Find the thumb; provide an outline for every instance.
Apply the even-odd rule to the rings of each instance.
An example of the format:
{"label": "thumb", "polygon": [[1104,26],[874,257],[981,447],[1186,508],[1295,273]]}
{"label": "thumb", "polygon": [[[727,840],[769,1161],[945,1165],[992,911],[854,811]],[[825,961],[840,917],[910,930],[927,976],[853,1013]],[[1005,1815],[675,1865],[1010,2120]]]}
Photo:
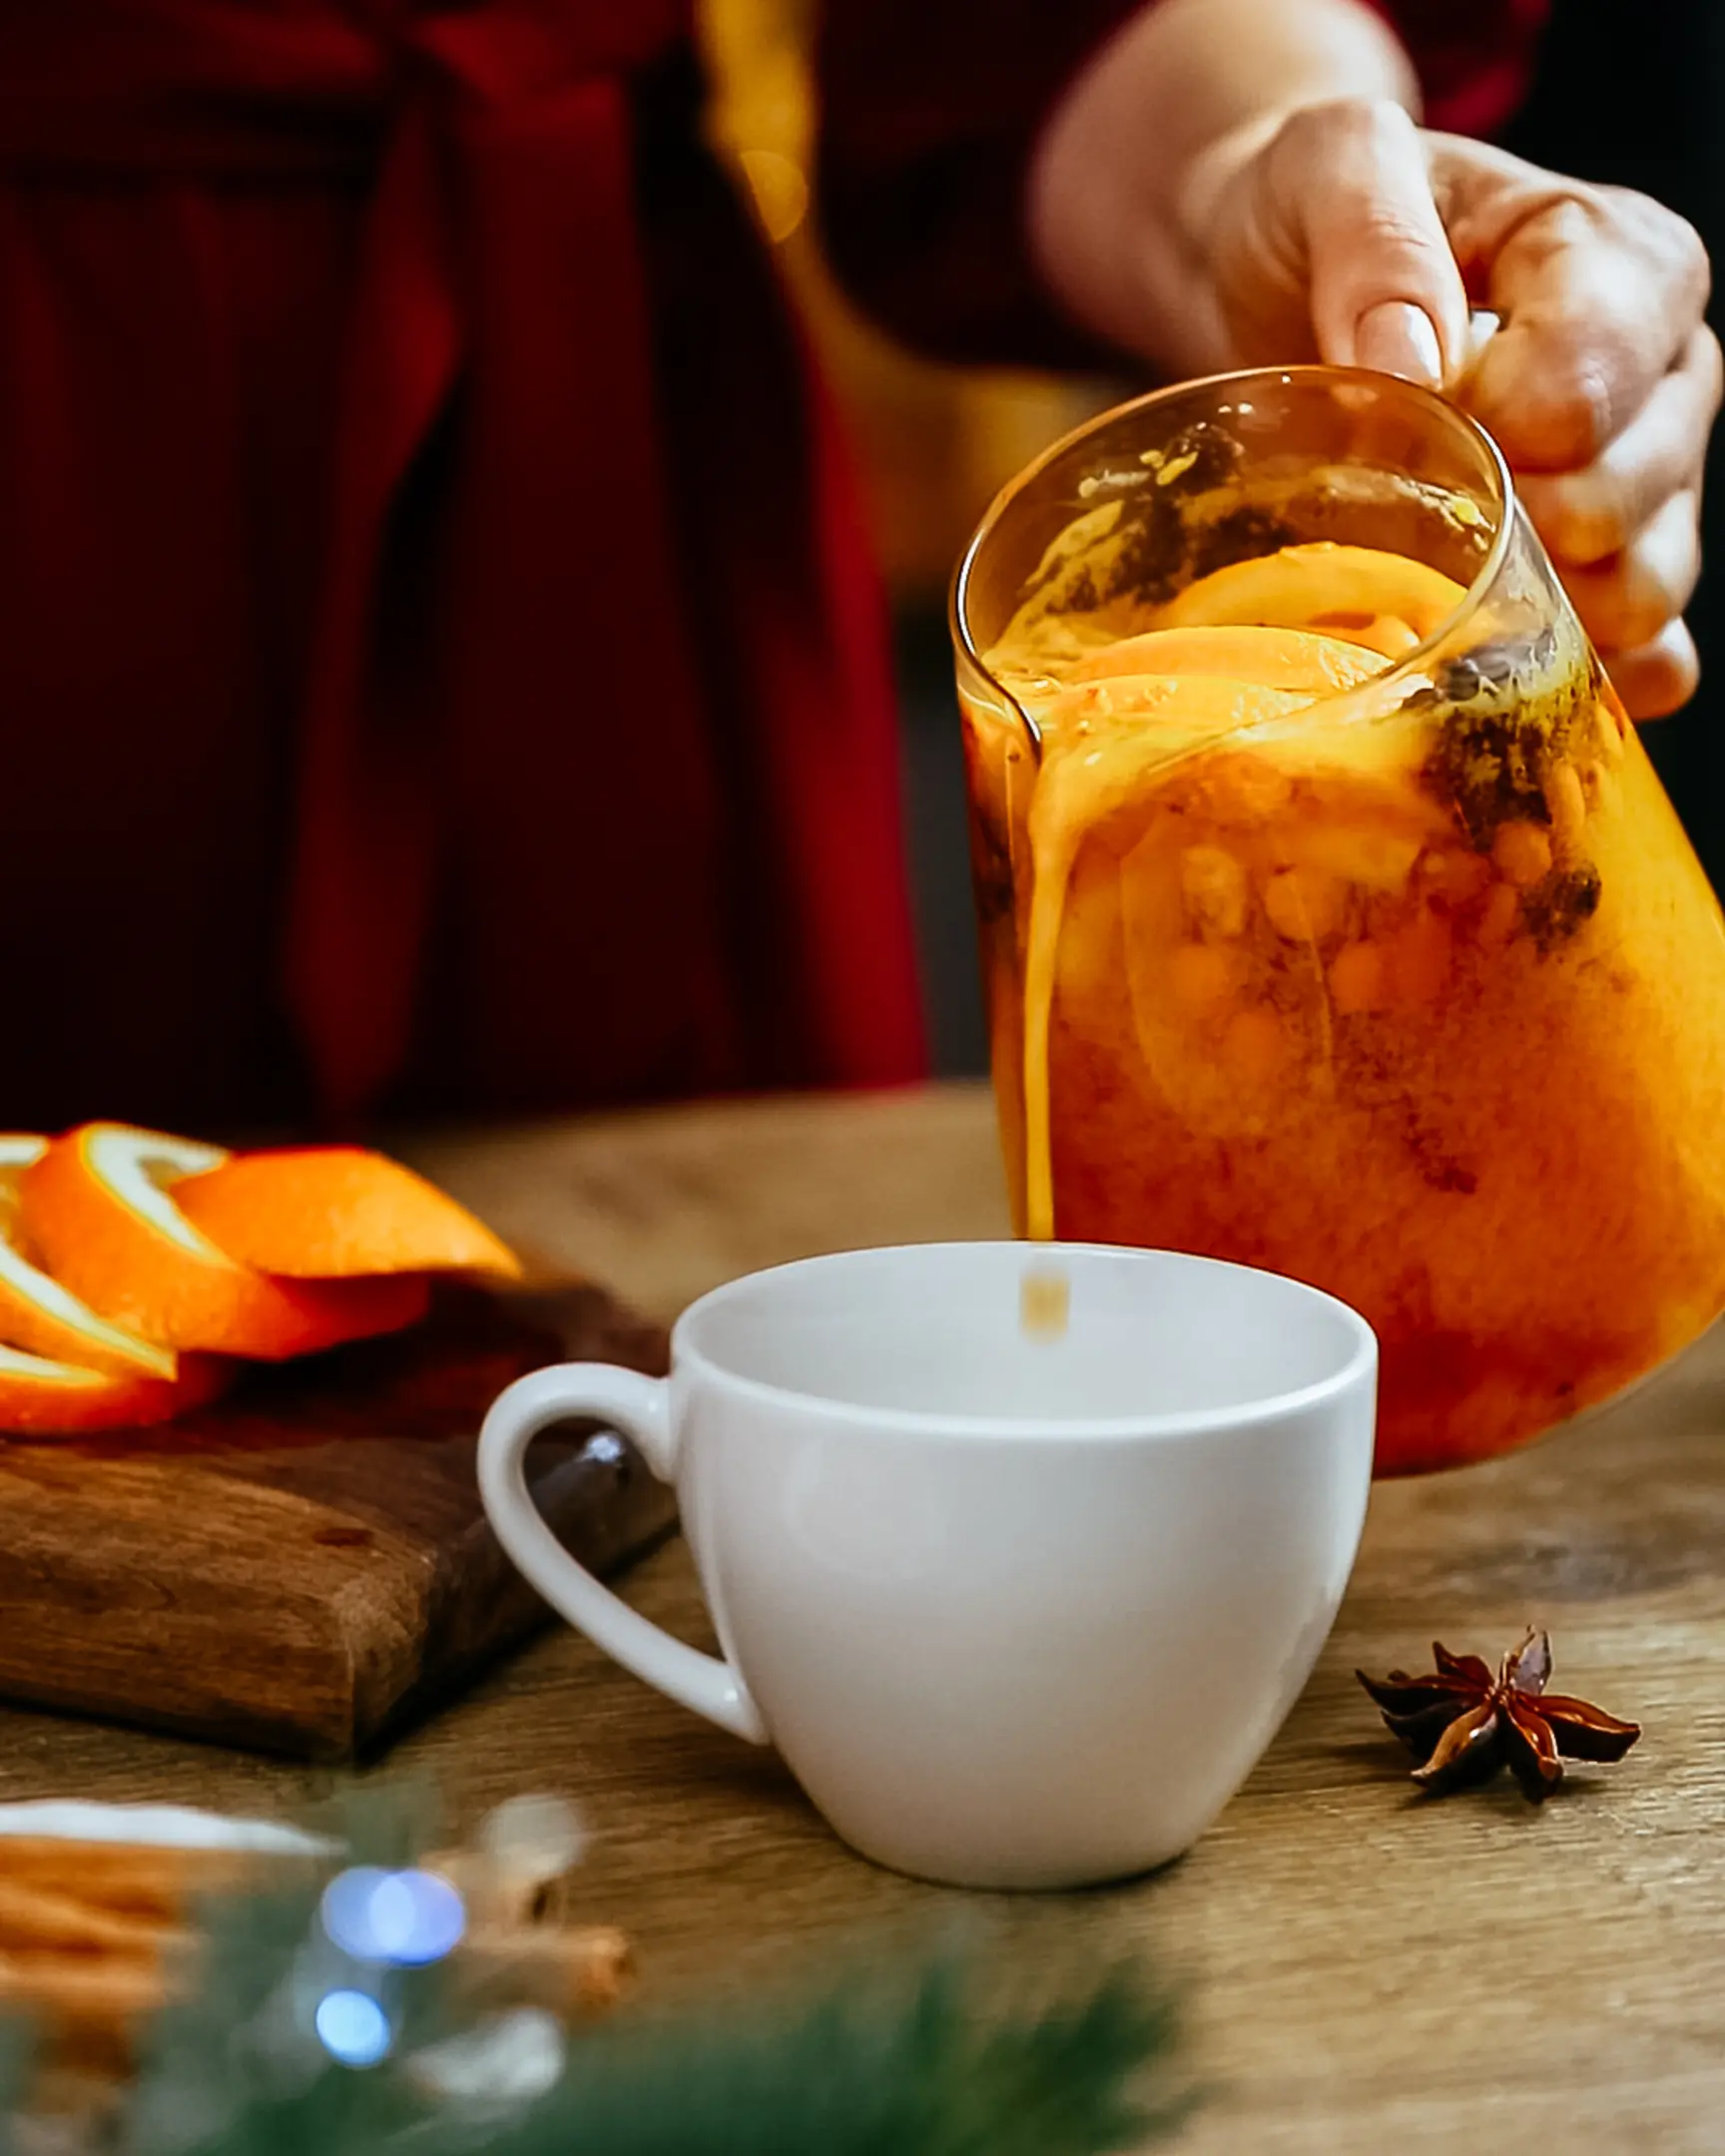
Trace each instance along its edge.
{"label": "thumb", "polygon": [[1321,358],[1332,363],[1364,366],[1437,387],[1459,371],[1467,350],[1468,305],[1465,287],[1435,200],[1424,142],[1410,115],[1391,101],[1349,101],[1310,108],[1294,115],[1278,137],[1266,177],[1283,244],[1305,269],[1312,332]]}

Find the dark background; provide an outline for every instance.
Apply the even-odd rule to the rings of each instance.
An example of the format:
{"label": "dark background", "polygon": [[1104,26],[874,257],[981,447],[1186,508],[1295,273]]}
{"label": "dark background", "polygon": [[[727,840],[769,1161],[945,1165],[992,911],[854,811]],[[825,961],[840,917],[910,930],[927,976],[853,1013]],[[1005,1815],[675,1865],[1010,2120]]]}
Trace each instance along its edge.
{"label": "dark background", "polygon": [[[1717,262],[1725,262],[1725,0],[1558,0],[1535,91],[1506,146],[1541,164],[1594,181],[1634,187],[1663,201],[1694,222]],[[912,863],[935,1067],[943,1075],[980,1074],[987,1065],[968,893],[962,770],[946,628],[938,608],[921,604],[901,612],[897,634]],[[1702,690],[1683,714],[1648,728],[1643,736],[1717,889],[1725,882],[1725,496],[1717,482],[1721,443],[1715,435],[1704,512],[1704,552],[1717,567],[1704,581],[1688,616],[1703,660]]]}
{"label": "dark background", "polygon": [[[1725,259],[1725,149],[1720,140],[1725,111],[1725,6],[1714,0],[1558,0],[1534,95],[1506,146],[1535,161],[1591,180],[1634,187],[1663,201],[1695,223],[1717,264]],[[1720,734],[1725,712],[1725,629],[1719,595],[1725,590],[1725,501],[1720,488],[1721,437],[1715,433],[1704,500],[1703,555],[1713,563],[1688,614],[1702,660],[1702,688],[1685,712],[1645,729],[1644,739],[1717,889],[1725,878],[1725,761]],[[1718,289],[1710,313],[1716,331],[1721,326]]]}

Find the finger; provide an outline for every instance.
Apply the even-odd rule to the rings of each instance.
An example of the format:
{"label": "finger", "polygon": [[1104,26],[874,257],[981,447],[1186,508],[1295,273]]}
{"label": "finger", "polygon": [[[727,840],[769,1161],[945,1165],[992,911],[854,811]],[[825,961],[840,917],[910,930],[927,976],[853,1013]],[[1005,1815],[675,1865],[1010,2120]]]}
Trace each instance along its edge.
{"label": "finger", "polygon": [[1517,474],[1517,492],[1552,556],[1564,565],[1591,565],[1622,552],[1672,494],[1697,485],[1712,425],[1720,407],[1722,382],[1720,345],[1705,325],[1696,328],[1678,365],[1657,384],[1639,412],[1591,463],[1574,472]]}
{"label": "finger", "polygon": [[1351,101],[1307,108],[1291,116],[1261,166],[1265,218],[1274,252],[1304,273],[1318,356],[1332,363],[1372,367],[1436,386],[1463,359],[1467,335],[1467,299],[1432,191],[1424,143],[1409,114],[1391,101]]}
{"label": "finger", "polygon": [[1705,305],[1709,278],[1705,249],[1688,223],[1644,196],[1559,180],[1500,152],[1439,139],[1433,151],[1434,180],[1459,264],[1505,323],[1481,356],[1470,385],[1469,404],[1518,467],[1562,471],[1592,462],[1638,410],[1687,345]]}
{"label": "finger", "polygon": [[1632,720],[1649,721],[1669,716],[1687,703],[1698,685],[1700,670],[1695,644],[1682,619],[1670,622],[1656,639],[1634,651],[1609,655],[1606,662],[1611,681]]}
{"label": "finger", "polygon": [[1700,574],[1699,498],[1691,487],[1671,497],[1624,551],[1603,564],[1566,570],[1562,581],[1595,647],[1604,652],[1628,652],[1653,643],[1691,599]]}

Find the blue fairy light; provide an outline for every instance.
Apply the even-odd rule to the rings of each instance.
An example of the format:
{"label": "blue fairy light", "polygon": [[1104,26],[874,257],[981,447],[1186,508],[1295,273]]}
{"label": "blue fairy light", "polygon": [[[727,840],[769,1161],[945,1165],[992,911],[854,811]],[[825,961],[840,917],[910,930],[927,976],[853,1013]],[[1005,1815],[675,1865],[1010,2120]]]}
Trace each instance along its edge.
{"label": "blue fairy light", "polygon": [[336,1876],[325,1888],[321,1905],[322,1927],[333,1944],[356,1959],[406,1967],[422,1966],[446,1957],[458,1944],[466,1928],[466,1910],[456,1887],[437,1875],[417,1870],[389,1871],[374,1867],[355,1867]]}
{"label": "blue fairy light", "polygon": [[347,1987],[328,1991],[319,2001],[314,2014],[314,2028],[327,2051],[342,2064],[359,2069],[374,2066],[388,2055],[394,2035],[387,2015],[379,2002],[364,1992]]}

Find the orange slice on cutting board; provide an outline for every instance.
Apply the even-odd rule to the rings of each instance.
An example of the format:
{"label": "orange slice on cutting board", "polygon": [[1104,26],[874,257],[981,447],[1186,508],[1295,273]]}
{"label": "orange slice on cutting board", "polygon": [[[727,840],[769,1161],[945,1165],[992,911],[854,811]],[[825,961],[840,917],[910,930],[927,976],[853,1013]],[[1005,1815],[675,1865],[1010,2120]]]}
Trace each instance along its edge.
{"label": "orange slice on cutting board", "polygon": [[35,1134],[0,1134],[0,1344],[49,1360],[113,1374],[175,1379],[178,1359],[172,1349],[145,1341],[106,1321],[60,1283],[36,1267],[18,1246],[19,1178],[47,1152],[49,1140]]}
{"label": "orange slice on cutting board", "polygon": [[402,1328],[424,1315],[428,1286],[419,1274],[336,1281],[278,1279],[229,1257],[180,1212],[172,1193],[178,1181],[219,1168],[230,1157],[220,1148],[118,1124],[93,1122],[55,1139],[18,1180],[22,1234],[49,1273],[103,1319],[162,1347],[278,1360]]}
{"label": "orange slice on cutting board", "polygon": [[522,1267],[505,1245],[460,1205],[403,1165],[376,1153],[349,1147],[284,1149],[240,1154],[175,1186],[174,1199],[184,1217],[230,1258],[270,1274],[288,1278],[332,1280],[408,1272],[468,1272],[519,1280]]}
{"label": "orange slice on cutting board", "polygon": [[171,1380],[140,1374],[102,1371],[0,1346],[0,1433],[9,1436],[69,1436],[134,1428],[163,1422],[211,1401],[226,1387],[231,1369],[218,1358],[192,1354],[180,1360],[178,1376]]}

